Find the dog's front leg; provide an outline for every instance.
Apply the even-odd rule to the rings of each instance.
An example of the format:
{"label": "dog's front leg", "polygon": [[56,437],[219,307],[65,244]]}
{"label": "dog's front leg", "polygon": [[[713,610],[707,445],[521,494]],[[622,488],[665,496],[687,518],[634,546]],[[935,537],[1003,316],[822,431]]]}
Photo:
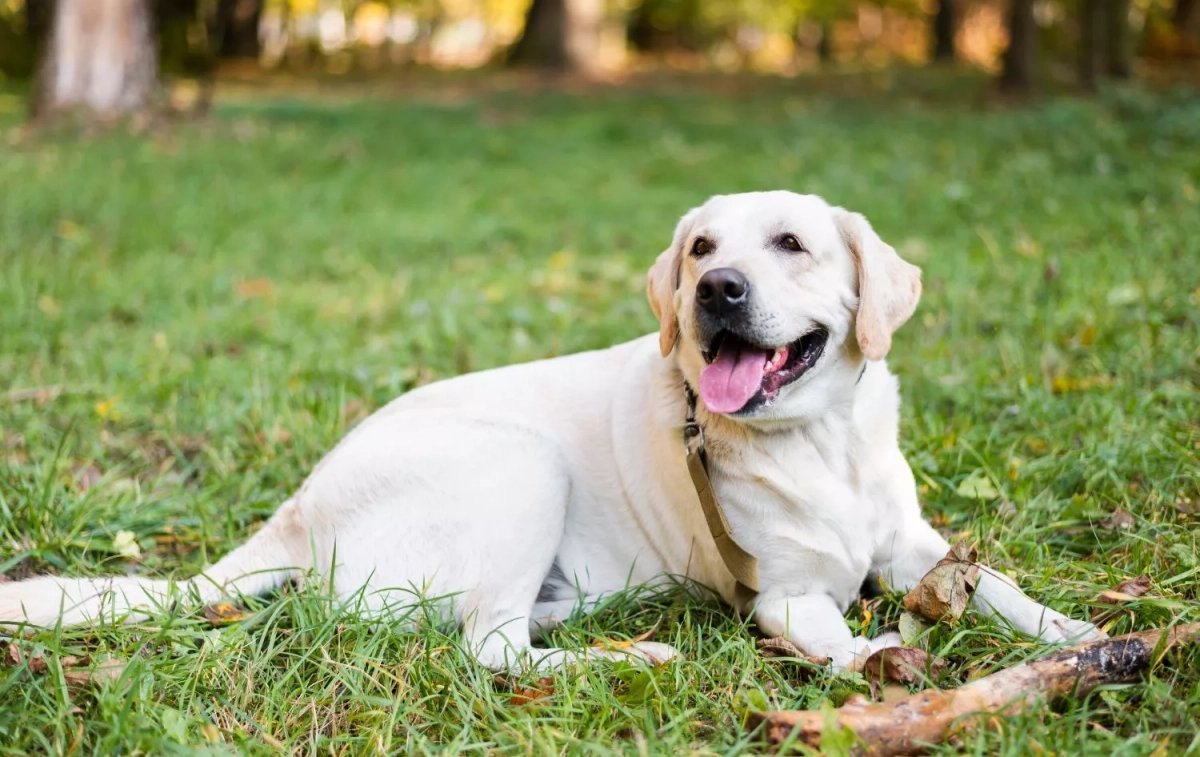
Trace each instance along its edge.
{"label": "dog's front leg", "polygon": [[829,595],[824,593],[812,593],[796,596],[773,597],[768,594],[759,597],[754,608],[753,616],[760,629],[770,636],[783,636],[809,656],[830,658],[834,671],[854,668],[872,652],[882,648],[900,646],[899,634],[886,634],[874,639],[853,636],[843,616],[843,612]]}
{"label": "dog's front leg", "polygon": [[[981,570],[971,606],[989,617],[998,617],[1020,632],[1047,642],[1082,641],[1098,638],[1102,635],[1093,624],[1072,619],[1033,600],[1024,594],[1012,579],[995,569],[980,565]],[[949,552],[950,545],[935,529],[923,520],[916,520],[906,524],[891,544],[877,571],[887,586],[907,593]]]}

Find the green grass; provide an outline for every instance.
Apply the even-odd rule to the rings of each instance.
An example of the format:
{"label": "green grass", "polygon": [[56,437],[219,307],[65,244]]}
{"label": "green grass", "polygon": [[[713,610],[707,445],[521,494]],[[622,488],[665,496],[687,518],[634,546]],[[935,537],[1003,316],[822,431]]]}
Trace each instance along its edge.
{"label": "green grass", "polygon": [[[1146,572],[1153,590],[1115,615],[1110,633],[1200,620],[1200,484],[1200,130],[1200,101],[1187,93],[1130,92],[1017,106],[849,87],[855,81],[735,82],[716,93],[694,85],[562,93],[465,85],[362,100],[260,93],[227,101],[213,119],[152,136],[6,142],[0,157],[0,572],[186,575],[242,542],[361,414],[419,383],[471,370],[608,345],[653,330],[642,275],[682,213],[714,193],[778,187],[814,192],[866,214],[885,238],[925,270],[925,300],[891,352],[906,398],[902,443],[918,476],[927,512],[948,535],[963,535],[1035,597],[1079,617],[1092,613],[1099,590]],[[742,717],[753,706],[814,707],[866,690],[862,678],[811,676],[793,663],[760,659],[751,633],[718,607],[670,593],[640,604],[621,597],[600,615],[570,623],[555,640],[564,646],[648,632],[681,648],[686,660],[649,673],[602,664],[555,679],[552,696],[526,707],[457,649],[458,635],[431,627],[414,636],[368,627],[315,591],[287,591],[254,605],[251,620],[218,628],[189,613],[127,628],[39,631],[20,644],[51,661],[46,673],[0,667],[0,755],[246,753],[729,754],[762,752]],[[1169,655],[1144,682],[1003,721],[940,753],[1126,755],[1200,753],[1200,650]],[[1039,653],[1038,646],[974,616],[930,632],[929,647],[951,663],[944,687]],[[119,682],[68,687],[56,659],[85,653],[127,662]],[[850,621],[877,629],[899,615],[895,596]],[[967,478],[986,478],[999,496],[980,500],[955,493]],[[113,541],[122,530],[137,536],[141,559],[122,558]],[[18,102],[0,98],[0,127],[16,126]],[[1130,529],[1106,525],[1115,510],[1132,514]]]}

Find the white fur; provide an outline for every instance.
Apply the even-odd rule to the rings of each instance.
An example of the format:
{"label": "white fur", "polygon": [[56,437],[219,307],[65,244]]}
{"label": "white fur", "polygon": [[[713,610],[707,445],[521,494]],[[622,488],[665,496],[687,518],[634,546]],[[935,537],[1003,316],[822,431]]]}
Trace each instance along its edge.
{"label": "white fur", "polygon": [[[85,580],[46,577],[0,586],[0,623],[74,624],[133,617],[179,598],[207,602],[229,593],[259,593],[311,568],[332,577],[335,594],[350,597],[365,586],[369,613],[409,605],[414,595],[437,597],[444,612],[464,627],[469,646],[484,664],[499,669],[530,661],[546,666],[580,658],[574,651],[530,647],[544,629],[624,588],[687,577],[733,601],[734,582],[713,545],[685,465],[681,431],[685,414],[684,379],[694,386],[704,363],[693,316],[697,277],[713,266],[737,266],[753,283],[757,331],[784,345],[820,323],[831,333],[824,355],[814,368],[749,417],[717,416],[698,408],[706,430],[713,481],[738,541],[758,558],[762,590],[752,611],[765,633],[786,636],[809,654],[829,657],[841,669],[872,648],[898,644],[895,634],[872,641],[853,637],[842,617],[868,573],[877,572],[894,588],[910,588],[947,552],[948,544],[921,517],[912,474],[897,445],[899,387],[883,361],[867,361],[855,335],[862,264],[849,245],[845,224],[861,220],[814,197],[776,192],[717,197],[687,215],[651,277],[651,296],[664,327],[679,330],[661,345],[652,335],[604,350],[461,376],[410,392],[378,411],[344,439],[258,533],[200,576],[178,584],[135,578]],[[1005,577],[986,573],[975,595],[975,606],[1049,642],[1096,634],[1094,629],[1029,600]],[[876,346],[910,313],[920,286],[913,267],[888,257],[870,283],[886,316],[871,327]],[[667,659],[674,650],[645,642],[626,649],[589,650],[587,656]],[[798,235],[809,252],[789,254],[769,249],[765,240],[781,228]],[[701,260],[687,256],[688,241],[701,231],[715,240],[715,250]],[[552,564],[567,578],[548,601],[536,600]],[[874,236],[863,220],[853,233]],[[895,256],[889,247],[871,254]]]}

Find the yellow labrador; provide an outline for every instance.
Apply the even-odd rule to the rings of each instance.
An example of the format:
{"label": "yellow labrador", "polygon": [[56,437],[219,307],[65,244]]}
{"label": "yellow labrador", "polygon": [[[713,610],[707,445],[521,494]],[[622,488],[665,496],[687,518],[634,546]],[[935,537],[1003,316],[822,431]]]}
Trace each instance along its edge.
{"label": "yellow labrador", "polygon": [[[648,292],[661,332],[608,349],[461,376],[407,393],[360,424],[322,462],[258,533],[198,577],[178,583],[134,577],[82,579],[46,577],[0,586],[0,623],[81,623],[134,617],[177,597],[209,602],[232,593],[260,593],[310,569],[331,577],[336,594],[349,597],[366,586],[367,612],[380,614],[410,605],[417,594],[434,597],[447,616],[464,626],[468,646],[483,664],[498,669],[525,663],[556,665],[583,653],[530,646],[543,630],[615,591],[684,576],[751,610],[761,628],[843,668],[869,650],[900,643],[893,633],[874,640],[853,636],[842,616],[872,573],[901,590],[915,584],[948,550],[947,542],[921,518],[913,477],[897,443],[899,390],[885,363],[893,332],[913,314],[920,294],[920,273],[880,239],[863,217],[811,197],[780,191],[715,197],[685,215],[649,274]],[[714,543],[685,461],[683,432],[691,401],[707,445],[708,472],[734,540],[757,560],[757,595],[739,597],[734,576]],[[985,571],[973,599],[979,611],[1000,616],[1021,632],[1051,641],[1094,636],[1094,629],[1028,599],[1008,578]],[[642,643],[620,653],[662,659],[674,653],[663,644]]]}

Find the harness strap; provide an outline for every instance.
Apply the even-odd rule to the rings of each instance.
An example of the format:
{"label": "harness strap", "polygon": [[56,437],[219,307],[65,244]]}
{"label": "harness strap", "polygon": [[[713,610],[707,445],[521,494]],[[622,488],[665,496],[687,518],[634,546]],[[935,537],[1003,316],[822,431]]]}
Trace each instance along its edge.
{"label": "harness strap", "polygon": [[727,568],[735,579],[735,601],[740,607],[747,607],[759,592],[758,561],[735,540],[724,512],[711,485],[709,475],[703,428],[695,419],[696,395],[686,384],[687,412],[684,436],[688,470],[697,493],[705,519],[718,551]]}

